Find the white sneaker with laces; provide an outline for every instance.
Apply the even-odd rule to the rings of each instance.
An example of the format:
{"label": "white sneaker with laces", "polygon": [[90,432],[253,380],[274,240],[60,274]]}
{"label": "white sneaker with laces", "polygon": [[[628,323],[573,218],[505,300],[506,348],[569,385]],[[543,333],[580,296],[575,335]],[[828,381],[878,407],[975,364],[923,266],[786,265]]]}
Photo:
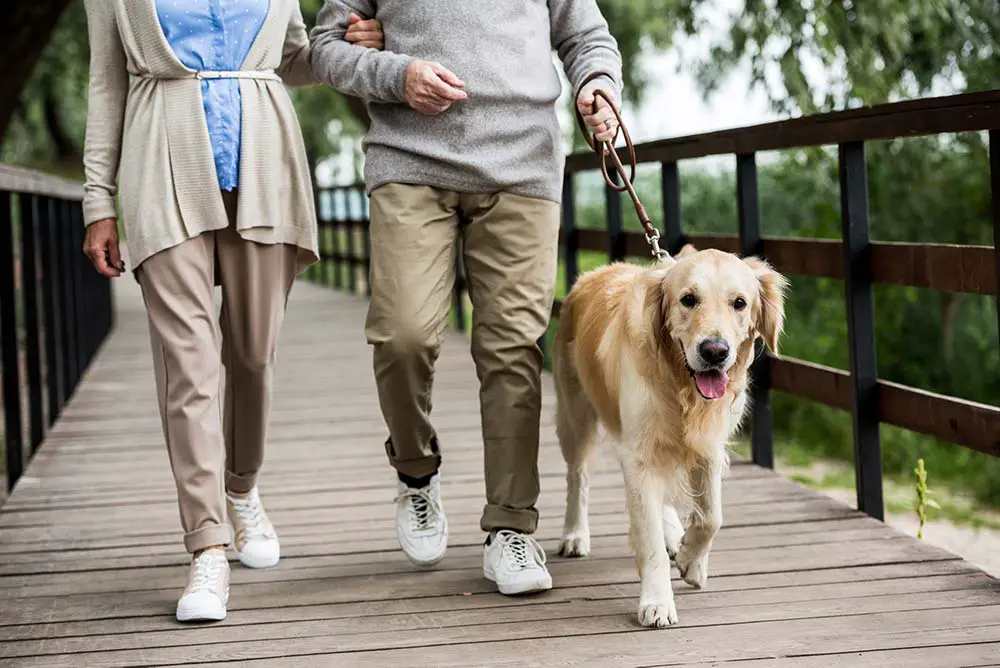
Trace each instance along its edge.
{"label": "white sneaker with laces", "polygon": [[424,488],[412,488],[399,481],[396,503],[396,532],[401,548],[409,559],[417,566],[428,567],[437,564],[446,555],[448,536],[448,525],[443,509],[440,488],[440,477],[437,473]]}
{"label": "white sneaker with laces", "polygon": [[224,549],[213,548],[203,552],[193,559],[190,567],[188,584],[177,604],[176,619],[181,622],[200,621],[218,621],[226,618],[229,593],[229,566]]}
{"label": "white sneaker with laces", "polygon": [[233,546],[241,563],[248,568],[269,568],[275,566],[280,558],[280,545],[275,531],[265,512],[256,485],[247,495],[242,496],[226,493],[227,512],[233,531]]}
{"label": "white sneaker with laces", "polygon": [[484,549],[484,577],[498,585],[499,592],[505,595],[515,595],[548,590],[552,588],[552,579],[546,567],[546,555],[540,544],[532,536],[509,530],[500,530],[492,533]]}

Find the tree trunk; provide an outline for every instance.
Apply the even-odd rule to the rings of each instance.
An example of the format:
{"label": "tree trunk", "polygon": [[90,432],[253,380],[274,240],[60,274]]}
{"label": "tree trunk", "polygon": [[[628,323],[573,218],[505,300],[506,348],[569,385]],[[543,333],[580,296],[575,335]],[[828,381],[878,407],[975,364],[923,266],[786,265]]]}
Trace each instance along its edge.
{"label": "tree trunk", "polygon": [[21,92],[50,38],[52,31],[65,8],[70,4],[70,0],[5,0],[3,20],[0,24],[0,63],[4,63],[4,83],[0,97],[0,146],[3,142],[6,130],[17,107]]}

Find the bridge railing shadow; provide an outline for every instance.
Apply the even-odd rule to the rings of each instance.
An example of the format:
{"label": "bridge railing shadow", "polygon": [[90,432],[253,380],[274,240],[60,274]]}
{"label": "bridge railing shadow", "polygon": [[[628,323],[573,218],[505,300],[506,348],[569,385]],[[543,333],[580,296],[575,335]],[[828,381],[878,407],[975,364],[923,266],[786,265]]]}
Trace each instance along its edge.
{"label": "bridge railing shadow", "polygon": [[[880,520],[884,518],[881,424],[888,424],[1000,457],[1000,408],[880,380],[877,370],[873,285],[886,284],[997,297],[1000,278],[1000,126],[997,120],[1000,90],[887,104],[646,143],[635,146],[638,163],[659,165],[663,209],[659,212],[661,243],[673,254],[687,244],[765,258],[786,275],[839,279],[844,285],[850,369],[837,369],[762,351],[753,369],[753,405],[750,427],[752,460],[761,466],[775,467],[770,392],[776,390],[851,413],[853,425],[855,481],[858,509]],[[993,202],[994,246],[873,242],[870,237],[866,142],[986,130],[989,136],[991,197]],[[771,150],[837,146],[839,168],[841,240],[762,236],[757,174],[757,155]],[[317,188],[322,261],[309,273],[311,280],[359,294],[366,294],[369,261],[367,204],[363,184],[329,189]],[[566,158],[561,238],[563,271],[566,291],[578,277],[580,251],[604,253],[610,262],[650,256],[644,234],[627,230],[623,223],[621,194],[606,186],[605,229],[580,229],[575,211],[574,181],[580,174],[601,169],[597,154],[585,151]],[[725,155],[736,156],[737,235],[685,235],[682,224],[678,162]],[[460,329],[466,327],[469,306],[461,264],[456,253],[457,279],[453,298],[452,323]],[[554,303],[553,318],[558,318],[561,302]]]}
{"label": "bridge railing shadow", "polygon": [[5,456],[6,488],[11,489],[23,473],[27,463],[70,398],[114,323],[111,283],[91,269],[82,249],[85,230],[81,202],[84,191],[78,183],[7,165],[0,165],[0,374],[2,378],[3,429],[0,440]]}

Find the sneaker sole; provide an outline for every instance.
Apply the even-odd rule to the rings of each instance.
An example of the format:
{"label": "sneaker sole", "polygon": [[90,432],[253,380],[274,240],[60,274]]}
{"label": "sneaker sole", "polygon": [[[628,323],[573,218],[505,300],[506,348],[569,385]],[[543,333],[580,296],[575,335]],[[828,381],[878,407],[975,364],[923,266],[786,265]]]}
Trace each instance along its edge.
{"label": "sneaker sole", "polygon": [[274,567],[280,562],[280,554],[275,557],[275,558],[267,560],[256,560],[237,551],[238,559],[243,566],[252,569],[266,569]]}
{"label": "sneaker sole", "polygon": [[186,611],[179,609],[176,612],[176,619],[180,622],[193,622],[216,621],[221,621],[225,619],[227,615],[227,611],[226,607],[222,606],[223,607],[212,609],[194,610]]}
{"label": "sneaker sole", "polygon": [[508,584],[498,583],[494,573],[484,569],[484,576],[487,580],[496,584],[500,593],[504,595],[513,596],[547,591],[552,589],[552,582],[551,575],[531,581],[527,581],[522,583]]}

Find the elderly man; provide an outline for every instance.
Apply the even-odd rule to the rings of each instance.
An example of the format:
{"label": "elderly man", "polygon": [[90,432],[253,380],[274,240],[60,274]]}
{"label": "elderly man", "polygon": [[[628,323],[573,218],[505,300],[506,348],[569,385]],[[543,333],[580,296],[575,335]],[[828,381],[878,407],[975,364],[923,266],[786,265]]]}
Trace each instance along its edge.
{"label": "elderly man", "polygon": [[[459,239],[473,307],[472,351],[479,379],[487,500],[480,524],[485,533],[484,575],[508,595],[551,589],[542,547],[531,537],[537,526],[541,353],[536,342],[546,330],[555,290],[563,155],[555,105],[562,88],[551,54],[556,49],[588,125],[601,139],[613,136],[614,116],[606,105],[593,112],[594,90],[599,87],[621,99],[621,57],[595,0],[460,0],[326,0],[312,36],[312,68],[321,81],[367,102],[372,124],[365,140],[365,175],[371,203],[371,301],[365,333],[374,350],[374,370],[382,412],[388,428],[387,455],[399,478],[396,527],[402,549],[417,566],[432,566],[445,556],[448,532],[440,491],[441,449],[430,419],[433,372],[447,318],[454,279],[453,253]],[[382,21],[385,51],[351,45],[342,39],[356,16]]]}

